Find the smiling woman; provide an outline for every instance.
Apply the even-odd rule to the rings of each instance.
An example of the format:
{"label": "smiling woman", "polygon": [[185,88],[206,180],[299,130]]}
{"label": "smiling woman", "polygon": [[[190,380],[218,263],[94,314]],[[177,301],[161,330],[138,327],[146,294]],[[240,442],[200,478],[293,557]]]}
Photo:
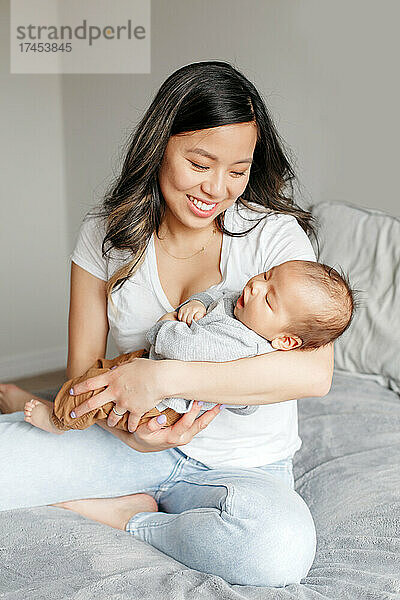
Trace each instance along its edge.
{"label": "smiling woman", "polygon": [[[250,174],[250,168],[239,173],[232,171],[232,165],[242,162],[241,156],[253,153],[257,138],[257,129],[254,122],[221,126],[199,131],[177,134],[169,139],[159,173],[159,183],[163,196],[167,200],[162,230],[168,232],[169,248],[179,255],[181,249],[192,245],[196,232],[199,240],[206,239],[213,227],[213,218],[223,214],[245,190]],[[188,158],[189,154],[200,153],[207,165],[199,166]],[[194,144],[201,144],[203,148],[190,148]],[[191,213],[203,220],[192,217]]]}
{"label": "smiling woman", "polygon": [[[299,447],[296,398],[324,394],[329,390],[333,365],[332,346],[310,352],[275,352],[222,362],[209,361],[205,346],[203,358],[153,360],[137,358],[74,386],[73,395],[88,392],[88,400],[74,409],[78,418],[111,401],[115,406],[106,423],[80,431],[54,436],[23,423],[23,413],[15,419],[12,437],[6,437],[8,415],[0,415],[0,456],[6,457],[16,447],[14,463],[1,465],[8,497],[0,504],[0,509],[57,503],[109,525],[111,512],[121,510],[121,501],[110,502],[110,497],[144,492],[157,500],[159,510],[149,510],[149,502],[123,501],[121,519],[129,532],[190,567],[219,575],[234,584],[280,586],[300,581],[307,574],[315,554],[315,528],[308,506],[294,490],[292,477],[280,477],[275,465],[283,463],[290,469],[292,458]],[[69,378],[80,377],[104,353],[109,330],[121,353],[150,348],[145,335],[158,320],[192,295],[210,288],[239,290],[255,275],[290,260],[316,261],[308,236],[313,230],[311,215],[293,202],[294,174],[264,103],[255,86],[227,62],[209,61],[186,65],[167,77],[131,137],[121,172],[104,197],[103,204],[84,218],[72,256],[68,370]],[[239,416],[230,410],[201,410],[197,403],[171,427],[162,428],[155,418],[137,427],[140,417],[166,397],[233,405],[260,405],[254,415]],[[126,411],[132,435],[113,426]],[[164,320],[159,329],[184,325],[189,336],[187,323]]]}

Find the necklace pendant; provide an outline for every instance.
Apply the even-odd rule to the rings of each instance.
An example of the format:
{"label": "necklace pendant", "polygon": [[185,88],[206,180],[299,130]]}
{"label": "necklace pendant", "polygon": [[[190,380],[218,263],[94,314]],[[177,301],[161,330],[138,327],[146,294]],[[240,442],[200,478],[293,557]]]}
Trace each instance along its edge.
{"label": "necklace pendant", "polygon": [[170,256],[174,258],[182,260],[187,259],[189,259],[199,254],[200,253],[205,251],[209,244],[212,238],[217,232],[215,228],[214,229],[206,245],[201,247],[201,249],[196,252],[192,255],[187,257],[178,257],[170,253],[164,246],[160,237],[160,245],[163,250]]}

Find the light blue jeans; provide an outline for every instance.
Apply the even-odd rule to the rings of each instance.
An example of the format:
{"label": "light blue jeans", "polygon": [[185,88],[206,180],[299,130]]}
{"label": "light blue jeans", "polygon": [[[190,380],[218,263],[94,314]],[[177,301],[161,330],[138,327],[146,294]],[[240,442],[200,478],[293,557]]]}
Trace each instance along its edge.
{"label": "light blue jeans", "polygon": [[7,415],[0,414],[0,510],[47,505],[74,499],[113,497],[142,492],[150,494],[158,503],[159,513],[142,512],[132,517],[126,527],[126,531],[193,569],[217,575],[232,584],[279,587],[298,582],[307,575],[314,559],[316,542],[314,522],[306,503],[294,489],[291,457],[256,468],[234,468],[212,469],[186,455],[178,448],[152,453],[140,453],[130,448],[113,435],[96,425],[82,431],[72,430],[60,436],[45,432],[23,421],[23,411]]}

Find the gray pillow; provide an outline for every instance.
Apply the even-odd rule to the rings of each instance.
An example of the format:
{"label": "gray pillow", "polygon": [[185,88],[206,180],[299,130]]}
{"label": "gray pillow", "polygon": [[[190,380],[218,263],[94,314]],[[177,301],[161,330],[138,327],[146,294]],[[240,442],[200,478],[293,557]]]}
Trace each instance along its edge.
{"label": "gray pillow", "polygon": [[322,202],[311,207],[312,214],[319,222],[320,255],[318,260],[336,268],[341,267],[349,276],[352,287],[363,291],[358,295],[361,305],[357,310],[351,326],[335,343],[335,369],[371,377],[400,394],[400,220],[381,211],[357,207],[353,205],[336,202]]}

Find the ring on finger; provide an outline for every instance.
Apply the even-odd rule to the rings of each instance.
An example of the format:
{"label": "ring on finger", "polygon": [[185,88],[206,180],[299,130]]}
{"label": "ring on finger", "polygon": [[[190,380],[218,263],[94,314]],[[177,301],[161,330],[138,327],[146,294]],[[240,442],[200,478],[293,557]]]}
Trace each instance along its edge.
{"label": "ring on finger", "polygon": [[115,414],[119,416],[123,416],[127,411],[126,409],[125,411],[121,413],[117,412],[116,408],[115,410],[115,405],[112,409],[112,410]]}

